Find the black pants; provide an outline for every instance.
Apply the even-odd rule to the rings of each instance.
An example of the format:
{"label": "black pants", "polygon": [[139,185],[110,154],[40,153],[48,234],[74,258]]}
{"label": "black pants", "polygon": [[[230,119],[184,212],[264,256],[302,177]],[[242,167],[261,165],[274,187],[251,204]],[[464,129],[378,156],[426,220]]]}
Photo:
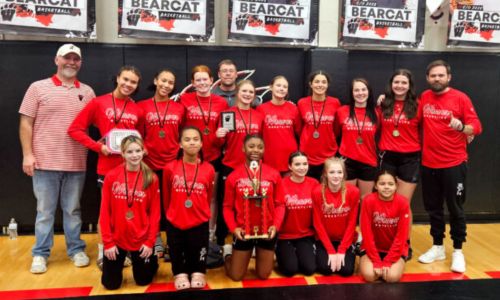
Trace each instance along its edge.
{"label": "black pants", "polygon": [[[316,251],[317,272],[318,272],[324,275],[329,275],[333,274],[333,273],[328,263],[328,254],[321,241],[316,241],[316,246],[317,250]],[[354,250],[355,248],[352,244],[346,251],[344,260],[344,264],[341,268],[337,273],[344,277],[353,275],[355,267],[355,260],[356,256]],[[331,241],[336,251],[340,243],[340,242],[336,241]]]}
{"label": "black pants", "polygon": [[208,231],[209,223],[207,222],[193,228],[182,230],[175,227],[169,222],[167,222],[167,241],[169,248],[173,274],[176,275],[182,273],[190,274],[195,272],[206,273],[206,260],[208,248]]}
{"label": "black pants", "polygon": [[223,214],[223,206],[225,191],[225,184],[226,180],[229,175],[233,170],[233,169],[227,166],[223,165],[221,173],[220,172],[218,180],[217,201],[218,211],[216,227],[216,232],[217,244],[221,246],[225,244],[225,240],[229,232],[228,228],[225,222]]}
{"label": "black pants", "polygon": [[450,216],[450,234],[454,244],[454,248],[461,249],[463,243],[466,239],[466,224],[463,206],[465,202],[466,196],[465,182],[467,170],[467,166],[465,162],[457,166],[448,168],[436,169],[422,167],[422,189],[424,206],[430,218],[431,229],[430,233],[433,238],[433,244],[442,246],[445,233],[444,202],[446,202]]}
{"label": "black pants", "polygon": [[313,236],[295,239],[277,240],[276,256],[279,270],[284,276],[292,276],[300,272],[301,273],[307,276],[311,275],[316,271],[315,244],[315,240]]}
{"label": "black pants", "polygon": [[[121,286],[123,278],[123,266],[127,251],[120,248],[118,248],[119,252],[115,261],[109,260],[105,255],[103,258],[103,268],[101,282],[106,289],[113,290],[117,289]],[[132,263],[133,276],[137,285],[145,286],[151,283],[155,274],[156,274],[158,267],[157,257],[153,255],[146,259],[140,258],[140,251],[130,251]]]}

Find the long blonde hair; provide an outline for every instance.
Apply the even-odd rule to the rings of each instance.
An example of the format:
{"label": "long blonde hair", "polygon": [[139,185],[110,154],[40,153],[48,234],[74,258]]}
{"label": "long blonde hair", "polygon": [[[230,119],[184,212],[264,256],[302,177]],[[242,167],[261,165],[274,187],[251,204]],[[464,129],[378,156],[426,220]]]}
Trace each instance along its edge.
{"label": "long blonde hair", "polygon": [[323,204],[322,207],[324,212],[328,213],[332,213],[335,208],[333,203],[329,204],[326,200],[326,190],[328,187],[328,175],[327,177],[328,169],[332,166],[330,165],[336,164],[340,165],[343,171],[343,177],[340,190],[341,194],[341,205],[337,208],[342,208],[346,201],[346,195],[347,191],[346,184],[346,178],[347,174],[344,159],[336,157],[332,157],[325,160],[324,165],[323,172],[321,178],[321,188],[322,200]]}
{"label": "long blonde hair", "polygon": [[[125,153],[126,150],[130,144],[134,143],[138,144],[144,151],[144,144],[143,140],[139,137],[132,135],[130,135],[124,138],[123,138],[121,142],[120,147],[122,154]],[[153,172],[149,166],[141,160],[140,167],[141,165],[141,170],[143,174],[143,190],[147,189],[152,182],[153,180]]]}

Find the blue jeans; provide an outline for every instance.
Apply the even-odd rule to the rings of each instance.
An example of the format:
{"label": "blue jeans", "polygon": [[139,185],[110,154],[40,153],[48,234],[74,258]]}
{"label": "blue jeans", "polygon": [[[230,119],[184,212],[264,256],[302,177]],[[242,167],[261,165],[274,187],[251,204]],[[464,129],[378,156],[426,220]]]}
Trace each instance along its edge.
{"label": "blue jeans", "polygon": [[50,251],[53,245],[54,227],[54,221],[57,205],[60,198],[63,215],[63,227],[66,241],[67,253],[70,257],[85,249],[85,242],[80,239],[81,226],[82,224],[81,217],[80,200],[85,180],[85,172],[48,171],[40,170],[35,170],[33,177],[33,186],[34,194],[37,200],[37,213],[35,227],[36,244],[32,247],[32,256],[42,256],[46,258],[50,255]]}

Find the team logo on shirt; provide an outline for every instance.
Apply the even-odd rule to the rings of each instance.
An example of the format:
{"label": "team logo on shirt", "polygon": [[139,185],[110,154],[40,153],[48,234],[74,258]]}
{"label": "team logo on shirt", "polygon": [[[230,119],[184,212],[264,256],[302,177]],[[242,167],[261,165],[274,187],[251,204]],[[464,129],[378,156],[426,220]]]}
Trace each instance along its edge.
{"label": "team logo on shirt", "polygon": [[[155,125],[159,125],[159,121],[158,114],[155,112],[148,112],[145,117],[148,124]],[[179,116],[177,115],[175,115],[169,114],[165,116],[165,122],[168,124],[178,124],[180,120]],[[164,116],[159,116],[163,119]]]}
{"label": "team logo on shirt", "polygon": [[[319,120],[319,118],[320,112],[316,112],[315,111],[314,116],[312,112],[307,112],[305,115],[305,119],[307,123],[312,124],[314,124],[315,120],[316,120],[317,123]],[[332,124],[334,121],[335,117],[332,115],[326,115],[322,114],[321,117],[320,122],[321,120],[321,124]]]}
{"label": "team logo on shirt", "polygon": [[115,110],[112,108],[107,108],[105,112],[106,117],[111,121],[109,122],[115,122],[115,118],[120,120],[121,123],[136,124],[138,120],[138,119],[137,115],[130,113],[123,112],[123,114],[122,115],[122,110],[120,108],[116,108],[116,113],[115,115]]}
{"label": "team logo on shirt", "polygon": [[348,206],[336,207],[329,209],[328,209],[323,205],[322,211],[325,218],[333,218],[346,217],[349,213],[351,210],[352,209]]}
{"label": "team logo on shirt", "polygon": [[385,213],[374,212],[373,217],[373,224],[377,227],[396,227],[399,221],[399,216],[393,218],[387,217]]}
{"label": "team logo on shirt", "polygon": [[[175,191],[178,192],[186,192],[186,186],[187,185],[190,190],[193,183],[192,181],[188,181],[187,184],[185,183],[185,179],[183,176],[175,175],[173,177],[173,182],[172,186]],[[199,194],[203,192],[205,188],[204,184],[196,181],[193,187],[193,192]]]}
{"label": "team logo on shirt", "polygon": [[358,120],[357,122],[351,118],[350,117],[346,117],[344,123],[345,126],[347,130],[351,131],[358,131],[358,129],[362,129],[364,131],[374,131],[377,129],[376,128],[373,123],[369,119],[368,121]]}
{"label": "team logo on shirt", "polygon": [[265,122],[268,128],[288,128],[292,126],[293,125],[293,121],[289,119],[278,119],[280,118],[276,115],[266,115],[265,120]]}
{"label": "team logo on shirt", "polygon": [[285,195],[285,200],[287,209],[308,209],[312,208],[312,199],[310,198],[303,199],[299,199],[298,195],[294,194],[295,195]]}
{"label": "team logo on shirt", "polygon": [[[119,181],[115,181],[112,185],[112,192],[116,199],[127,199],[127,191],[125,183]],[[144,191],[140,190],[135,190],[135,192],[133,196],[134,201],[139,202],[143,202],[144,197],[145,198],[146,194]],[[132,188],[129,188],[128,192],[128,196],[132,194],[133,190]]]}
{"label": "team logo on shirt", "polygon": [[[186,108],[190,119],[206,119],[207,114],[208,116],[208,111],[206,111],[204,110],[202,114],[202,112],[198,106],[189,106]],[[218,113],[213,111],[211,111],[210,114],[210,119],[212,120],[216,120],[218,116]]]}
{"label": "team logo on shirt", "polygon": [[450,120],[452,113],[450,110],[436,108],[434,105],[430,104],[425,104],[423,108],[424,117],[433,119]]}

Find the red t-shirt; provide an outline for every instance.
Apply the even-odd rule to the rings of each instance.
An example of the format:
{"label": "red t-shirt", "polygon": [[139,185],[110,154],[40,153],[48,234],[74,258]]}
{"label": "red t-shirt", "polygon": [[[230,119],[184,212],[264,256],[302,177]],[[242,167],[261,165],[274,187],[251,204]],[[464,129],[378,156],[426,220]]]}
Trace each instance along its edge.
{"label": "red t-shirt", "polygon": [[[138,251],[143,244],[151,248],[153,247],[159,230],[160,212],[160,206],[159,185],[158,178],[153,173],[153,182],[145,189],[143,189],[143,172],[134,171],[127,171],[127,178],[128,192],[125,183],[125,178],[124,163],[107,172],[102,189],[102,196],[100,212],[100,226],[104,249],[108,249],[114,246],[130,251]],[[127,217],[129,210],[134,215],[130,220]],[[129,197],[128,201],[132,203],[129,208],[127,201],[127,192]],[[136,188],[134,193],[134,186],[138,175]]]}
{"label": "red t-shirt", "polygon": [[[186,108],[185,123],[186,126],[194,126],[200,129],[202,133],[203,147],[203,153],[205,161],[212,161],[218,158],[221,154],[221,145],[218,138],[214,135],[218,127],[220,113],[228,108],[228,105],[226,101],[223,97],[213,94],[208,97],[197,97],[196,92],[182,94],[179,101]],[[203,133],[207,127],[210,133],[207,135]],[[201,104],[202,111],[199,109]],[[208,121],[208,125],[204,123]]]}
{"label": "red t-shirt", "polygon": [[[105,176],[107,172],[123,162],[123,158],[118,154],[102,155],[101,148],[104,142],[98,141],[94,141],[88,134],[88,128],[92,125],[98,128],[101,136],[105,136],[109,131],[115,128],[120,129],[137,129],[142,134],[141,128],[143,121],[141,111],[135,102],[128,98],[124,99],[114,98],[116,104],[113,105],[112,94],[110,93],[95,98],[89,102],[81,112],[77,116],[68,129],[68,134],[75,140],[90,149],[98,153],[97,174]],[[118,121],[115,125],[115,120]]]}
{"label": "red t-shirt", "polygon": [[274,168],[281,172],[288,171],[288,158],[290,154],[298,150],[297,138],[300,134],[301,128],[301,119],[296,105],[289,101],[285,101],[282,105],[276,105],[269,101],[257,107],[257,111],[261,112],[264,117],[264,123],[262,132],[266,150],[264,154],[264,162]]}
{"label": "red t-shirt", "polygon": [[144,157],[144,161],[154,170],[162,170],[166,163],[175,159],[179,148],[179,132],[182,127],[185,112],[185,108],[181,104],[171,100],[160,102],[156,102],[156,107],[152,98],[144,100],[137,103],[140,108],[144,117],[144,141],[148,154]]}
{"label": "red t-shirt", "polygon": [[[210,208],[211,197],[214,183],[215,172],[213,167],[209,162],[204,162],[198,165],[198,171],[195,182],[193,183],[196,172],[196,164],[184,163],[187,181],[184,176],[183,165],[182,159],[169,162],[165,167],[163,173],[163,201],[166,217],[169,222],[177,228],[184,230],[195,227],[209,221],[211,213]],[[189,198],[192,202],[186,202],[188,198],[187,191],[191,193]]]}
{"label": "red t-shirt", "polygon": [[322,188],[321,184],[313,190],[312,197],[315,207],[320,211],[322,225],[325,229],[330,240],[333,241],[340,242],[337,252],[343,254],[345,254],[348,248],[356,241],[357,237],[356,227],[360,197],[360,193],[357,187],[346,183],[345,203],[342,205],[342,200],[341,191],[335,192],[331,192],[327,186],[325,189],[325,193],[326,203],[335,205],[333,211],[326,211],[323,203]]}
{"label": "red t-shirt", "polygon": [[[375,167],[377,166],[377,157],[375,137],[377,129],[377,124],[375,124],[369,119],[368,115],[365,116],[366,108],[355,108],[356,120],[351,119],[349,115],[349,105],[344,105],[337,111],[336,124],[336,131],[342,133],[341,143],[339,153],[343,156],[362,163]],[[360,136],[362,140],[362,143],[358,143],[357,141]]]}
{"label": "red t-shirt", "polygon": [[[362,247],[372,262],[375,268],[389,267],[403,256],[408,256],[408,246],[407,242],[409,235],[409,226],[410,214],[409,201],[401,195],[395,194],[392,201],[384,201],[379,198],[378,193],[375,192],[366,196],[362,202],[360,223],[363,238]],[[378,252],[384,252],[388,254],[382,261]]]}
{"label": "red t-shirt", "polygon": [[[379,108],[379,116],[381,116],[381,120],[380,124],[381,128],[380,132],[379,149],[382,151],[389,151],[401,153],[406,153],[417,152],[421,150],[420,134],[419,129],[421,119],[421,115],[417,112],[415,116],[411,119],[407,118],[403,110],[404,105],[404,101],[395,101],[393,111],[393,115],[388,118],[384,118],[381,110]],[[393,132],[397,129],[397,137]]]}
{"label": "red t-shirt", "polygon": [[[300,138],[300,150],[306,154],[308,158],[309,164],[315,166],[323,164],[326,159],[335,155],[338,149],[333,127],[337,109],[340,107],[340,101],[336,98],[327,96],[325,104],[323,101],[313,101],[309,96],[299,100],[297,104],[302,121],[303,126]],[[320,137],[314,138],[316,130]],[[321,114],[322,108],[324,112]],[[312,107],[314,111],[313,114]],[[316,129],[314,124],[316,124]]]}
{"label": "red t-shirt", "polygon": [[243,110],[238,108],[236,105],[226,110],[235,113],[236,130],[230,132],[223,138],[219,139],[219,144],[225,144],[224,155],[222,161],[223,164],[234,169],[245,162],[245,155],[243,151],[244,138],[249,134],[261,134],[263,123],[263,115],[254,109]]}
{"label": "red t-shirt", "polygon": [[[240,164],[228,177],[226,181],[224,202],[223,203],[223,215],[229,230],[232,232],[238,227],[245,228],[244,196],[246,191],[252,194],[253,190],[251,181],[248,176],[245,164]],[[261,191],[266,191],[267,196],[266,201],[267,205],[266,210],[266,218],[268,227],[274,225],[278,231],[282,223],[285,211],[282,181],[279,172],[265,164],[261,164],[262,171],[258,177],[260,180]],[[250,209],[249,217],[253,220],[262,220],[261,211],[262,208],[256,208],[256,201],[250,203],[249,209]]]}
{"label": "red t-shirt", "polygon": [[452,116],[461,120],[463,124],[471,125],[473,128],[473,135],[479,135],[482,131],[482,126],[469,97],[465,94],[455,89],[451,88],[447,92],[438,95],[429,90],[422,93],[420,109],[423,117],[423,136],[422,159],[422,165],[431,168],[446,168],[456,166],[468,160],[467,151],[467,136],[463,133],[453,129],[449,125]]}

